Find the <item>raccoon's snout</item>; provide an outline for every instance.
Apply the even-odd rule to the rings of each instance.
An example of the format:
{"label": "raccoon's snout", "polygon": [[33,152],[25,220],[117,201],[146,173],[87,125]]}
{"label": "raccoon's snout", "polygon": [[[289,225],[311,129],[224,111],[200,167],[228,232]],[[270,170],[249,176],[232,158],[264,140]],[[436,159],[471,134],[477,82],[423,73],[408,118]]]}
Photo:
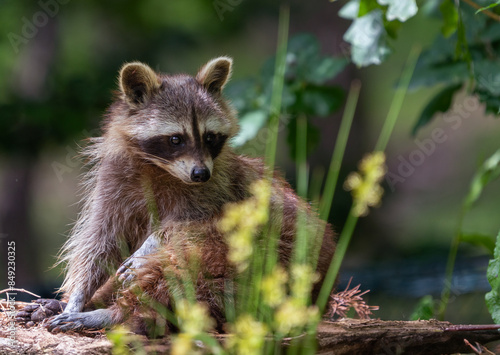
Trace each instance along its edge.
{"label": "raccoon's snout", "polygon": [[208,181],[210,178],[210,170],[206,167],[201,168],[199,167],[194,167],[191,172],[191,180],[194,182],[200,182],[202,183]]}

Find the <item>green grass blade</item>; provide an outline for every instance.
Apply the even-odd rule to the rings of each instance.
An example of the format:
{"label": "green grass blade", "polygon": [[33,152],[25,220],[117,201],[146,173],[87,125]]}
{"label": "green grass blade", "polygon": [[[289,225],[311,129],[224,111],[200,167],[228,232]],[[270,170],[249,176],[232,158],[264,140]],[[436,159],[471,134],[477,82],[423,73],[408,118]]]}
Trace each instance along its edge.
{"label": "green grass blade", "polygon": [[340,236],[334,256],[326,275],[316,303],[321,313],[323,313],[336,279],[352,235],[358,220],[358,217],[354,215],[352,209],[351,210]]}
{"label": "green grass blade", "polygon": [[273,81],[273,86],[271,100],[271,107],[270,118],[268,126],[268,131],[265,155],[265,162],[271,174],[275,164],[275,160],[280,117],[282,101],[282,97],[284,82],[284,78],[286,66],[286,59],[288,35],[289,23],[289,7],[283,6],[280,10],[278,38],[278,43]]}
{"label": "green grass blade", "polygon": [[375,151],[384,151],[387,145],[398,117],[412,77],[420,52],[420,47],[413,47],[407,59],[404,70],[399,82],[387,116],[383,127],[375,148]]}
{"label": "green grass blade", "polygon": [[319,210],[320,218],[324,220],[327,220],[331,207],[341,165],[355,112],[359,96],[361,85],[360,81],[354,80],[351,85],[338,134],[334,149],[330,166],[327,176],[322,198],[321,199]]}

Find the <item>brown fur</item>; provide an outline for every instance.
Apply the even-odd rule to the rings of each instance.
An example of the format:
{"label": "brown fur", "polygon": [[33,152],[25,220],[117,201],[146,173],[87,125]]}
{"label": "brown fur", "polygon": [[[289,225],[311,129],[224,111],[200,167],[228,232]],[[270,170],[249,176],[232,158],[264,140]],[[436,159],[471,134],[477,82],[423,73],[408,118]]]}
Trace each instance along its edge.
{"label": "brown fur", "polygon": [[[128,321],[144,332],[148,320],[155,317],[143,303],[147,299],[169,307],[173,290],[165,275],[179,276],[183,272],[197,271],[195,275],[198,300],[206,302],[220,325],[224,321],[223,301],[224,281],[233,276],[233,270],[226,258],[228,249],[224,237],[217,227],[225,203],[240,201],[248,197],[250,184],[263,176],[265,169],[261,160],[236,155],[226,142],[213,160],[210,179],[204,183],[192,184],[175,175],[177,167],[162,161],[153,161],[141,150],[140,139],[151,135],[151,125],[158,125],[158,131],[171,124],[187,124],[190,119],[201,121],[214,116],[219,117],[217,123],[229,140],[237,131],[237,120],[232,109],[220,93],[231,72],[231,61],[227,58],[219,58],[206,64],[195,78],[185,75],[170,76],[157,74],[144,64],[132,63],[121,68],[120,93],[108,111],[103,136],[94,140],[85,152],[92,167],[85,181],[84,206],[72,234],[63,249],[61,261],[66,263],[66,278],[61,288],[68,297],[75,291],[83,292],[85,302],[104,305],[113,310],[113,323]],[[309,224],[314,227],[324,225],[310,209],[307,203],[298,198],[290,187],[282,178],[275,176],[272,184],[273,195],[271,209],[274,223],[281,226],[279,253],[280,261],[286,264],[290,259],[294,241],[297,210],[307,211]],[[146,238],[158,227],[164,244],[159,252],[148,257],[145,266],[135,272],[136,276],[131,285],[123,286],[112,276],[127,255],[138,249]],[[327,226],[322,244],[317,270],[324,276],[334,251],[334,240],[331,228]],[[198,153],[194,148],[179,159],[193,159],[196,165],[210,160],[209,154]]]}

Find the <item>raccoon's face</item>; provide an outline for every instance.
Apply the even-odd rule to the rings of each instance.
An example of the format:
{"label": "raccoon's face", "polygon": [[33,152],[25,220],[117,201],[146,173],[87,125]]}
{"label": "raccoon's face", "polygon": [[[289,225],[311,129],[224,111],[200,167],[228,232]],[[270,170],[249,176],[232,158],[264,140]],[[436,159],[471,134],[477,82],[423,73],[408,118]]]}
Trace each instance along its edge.
{"label": "raccoon's face", "polygon": [[207,182],[213,174],[214,162],[223,149],[228,139],[236,133],[235,119],[231,111],[221,98],[221,91],[230,76],[231,62],[229,58],[222,57],[211,61],[204,66],[195,78],[186,75],[172,76],[159,76],[148,67],[140,63],[127,64],[122,69],[120,79],[122,92],[127,102],[131,106],[129,123],[127,130],[138,149],[137,153],[186,183],[195,184]]}
{"label": "raccoon's face", "polygon": [[[214,161],[222,150],[230,134],[230,124],[216,115],[211,115],[202,119],[193,106],[191,112],[182,114],[182,118],[174,124],[171,119],[164,119],[162,127],[158,127],[155,135],[138,138],[138,144],[145,157],[178,178],[187,183],[202,183],[208,181],[213,173]],[[166,114],[161,109],[158,114]],[[139,137],[146,132],[140,132]]]}

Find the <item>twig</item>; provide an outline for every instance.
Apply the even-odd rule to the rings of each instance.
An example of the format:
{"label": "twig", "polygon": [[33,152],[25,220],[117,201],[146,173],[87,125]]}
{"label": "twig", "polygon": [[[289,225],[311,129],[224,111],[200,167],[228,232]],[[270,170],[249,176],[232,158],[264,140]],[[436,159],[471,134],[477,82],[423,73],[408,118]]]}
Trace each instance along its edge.
{"label": "twig", "polygon": [[445,331],[473,331],[492,330],[496,330],[500,329],[500,324],[488,324],[484,325],[450,325],[452,326],[446,328]]}
{"label": "twig", "polygon": [[41,296],[35,294],[31,292],[24,289],[14,288],[10,288],[2,290],[1,289],[0,293],[6,293],[10,291],[14,291],[27,293],[33,296],[40,298]]}
{"label": "twig", "polygon": [[489,354],[494,355],[494,353],[490,351],[485,347],[477,342],[476,341],[476,346],[472,345],[467,339],[464,339],[465,344],[471,348],[476,354]]}
{"label": "twig", "polygon": [[[483,10],[482,13],[483,13],[487,16],[495,20],[500,22],[500,16],[496,14],[489,10]],[[476,9],[480,9],[483,7],[471,0],[463,0],[463,1]]]}

